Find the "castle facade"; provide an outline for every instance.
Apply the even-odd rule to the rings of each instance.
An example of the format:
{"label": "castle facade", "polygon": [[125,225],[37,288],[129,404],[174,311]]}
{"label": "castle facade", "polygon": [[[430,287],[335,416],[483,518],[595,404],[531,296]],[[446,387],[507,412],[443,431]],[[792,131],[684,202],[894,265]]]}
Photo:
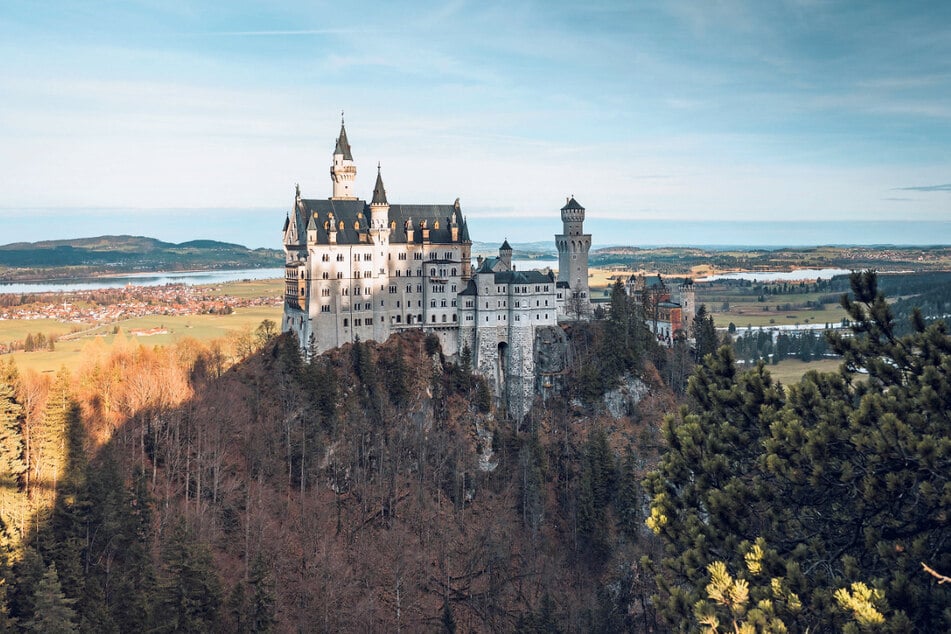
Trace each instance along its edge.
{"label": "castle facade", "polygon": [[552,352],[563,338],[558,320],[584,318],[589,309],[588,259],[592,236],[583,232],[585,209],[571,196],[561,210],[563,233],[555,236],[560,261],[557,278],[550,270],[516,270],[508,241],[502,243],[498,257],[480,258],[474,268],[471,259],[471,239],[458,197],[453,204],[391,204],[387,198],[379,165],[370,202],[357,198],[353,188],[357,169],[342,121],[330,168],[332,197],[305,200],[297,186],[292,211],[287,215],[283,230],[286,283],[282,331],[293,331],[307,354],[316,354],[358,339],[382,341],[401,329],[422,329],[439,337],[444,353],[452,357],[468,346],[475,370],[487,377],[499,404],[518,417],[528,410],[538,384],[565,369]]}

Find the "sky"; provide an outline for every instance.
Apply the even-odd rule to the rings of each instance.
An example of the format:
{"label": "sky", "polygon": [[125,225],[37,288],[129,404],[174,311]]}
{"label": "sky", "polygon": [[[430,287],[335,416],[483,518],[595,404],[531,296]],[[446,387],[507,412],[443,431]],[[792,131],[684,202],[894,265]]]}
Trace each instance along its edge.
{"label": "sky", "polygon": [[219,238],[255,246],[279,247],[279,231],[298,182],[305,198],[330,197],[329,165],[343,110],[358,171],[356,189],[369,199],[379,162],[390,202],[451,203],[457,196],[479,239],[538,240],[559,230],[558,209],[574,194],[602,232],[595,244],[639,243],[638,227],[671,225],[669,244],[677,244],[677,226],[717,223],[778,223],[781,238],[789,222],[827,222],[839,229],[829,242],[882,242],[890,232],[862,235],[863,227],[915,225],[933,243],[951,243],[951,2],[721,1],[384,2],[119,0],[86,2],[4,0],[0,5],[0,242],[131,232],[166,239]]}

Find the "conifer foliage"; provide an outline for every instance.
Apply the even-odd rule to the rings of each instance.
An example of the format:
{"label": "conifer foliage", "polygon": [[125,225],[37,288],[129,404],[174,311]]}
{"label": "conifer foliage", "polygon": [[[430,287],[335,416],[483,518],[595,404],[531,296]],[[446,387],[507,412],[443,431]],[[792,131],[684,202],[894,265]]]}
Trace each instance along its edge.
{"label": "conifer foliage", "polygon": [[802,600],[802,610],[778,615],[792,631],[819,630],[849,625],[850,613],[841,607],[842,590],[863,582],[881,595],[888,631],[949,631],[951,592],[921,570],[922,561],[939,570],[951,570],[951,370],[951,337],[942,321],[929,325],[913,318],[913,333],[899,338],[888,306],[872,272],[852,274],[853,299],[842,298],[854,324],[852,336],[831,336],[830,346],[846,360],[839,374],[810,373],[798,384],[785,390],[773,382],[763,366],[738,374],[727,348],[708,358],[689,385],[690,405],[664,423],[668,450],[645,484],[653,497],[648,525],[665,542],[664,574],[658,576],[666,618],[686,628],[695,605],[704,599],[711,564],[722,561],[728,570],[744,570],[744,554],[761,537],[771,549],[761,568]]}

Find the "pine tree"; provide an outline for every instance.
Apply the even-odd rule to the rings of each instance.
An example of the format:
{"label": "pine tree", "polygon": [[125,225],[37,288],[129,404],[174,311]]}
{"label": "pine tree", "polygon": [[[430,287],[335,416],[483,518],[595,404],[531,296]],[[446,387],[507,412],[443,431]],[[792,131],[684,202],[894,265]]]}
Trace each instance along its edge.
{"label": "pine tree", "polygon": [[21,479],[27,467],[23,455],[24,449],[22,431],[24,411],[16,397],[18,377],[16,367],[11,361],[6,363],[0,361],[0,520],[5,528],[0,535],[0,548],[11,548],[26,509],[26,498],[22,490]]}
{"label": "pine tree", "polygon": [[214,632],[218,621],[218,612],[220,604],[220,586],[214,570],[210,553],[188,530],[183,519],[180,519],[173,529],[162,550],[162,558],[164,578],[160,592],[159,609],[163,619],[159,629],[164,632]]}
{"label": "pine tree", "polygon": [[75,600],[66,598],[61,588],[55,564],[50,564],[42,578],[37,585],[33,600],[35,608],[33,618],[23,624],[25,631],[46,634],[71,634],[78,631],[76,624],[76,614],[72,607]]}
{"label": "pine tree", "polygon": [[791,629],[845,627],[851,615],[838,607],[837,596],[857,582],[866,582],[891,608],[886,627],[899,631],[947,631],[951,627],[945,607],[951,602],[951,591],[921,572],[921,562],[933,562],[938,569],[951,570],[949,515],[951,488],[951,337],[942,321],[928,326],[913,317],[913,333],[899,337],[886,300],[878,291],[874,273],[860,273],[852,277],[853,297],[842,300],[853,324],[853,337],[831,335],[830,346],[845,359],[840,373],[809,373],[789,390],[777,390],[762,367],[738,374],[724,349],[700,368],[690,384],[691,407],[664,424],[669,449],[646,483],[653,496],[648,524],[664,541],[666,574],[658,577],[664,600],[662,611],[671,623],[687,624],[693,605],[704,596],[708,566],[717,560],[733,571],[744,569],[743,552],[760,537],[776,552],[762,561],[768,576],[780,577],[802,601],[803,611],[783,621]]}

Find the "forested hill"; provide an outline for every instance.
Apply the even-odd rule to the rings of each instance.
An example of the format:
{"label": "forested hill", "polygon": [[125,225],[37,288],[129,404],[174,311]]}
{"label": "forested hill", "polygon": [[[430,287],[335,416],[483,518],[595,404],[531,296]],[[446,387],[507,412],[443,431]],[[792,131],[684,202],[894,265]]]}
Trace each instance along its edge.
{"label": "forested hill", "polygon": [[26,243],[16,243],[0,246],[0,279],[9,280],[44,279],[139,271],[201,270],[276,267],[283,263],[283,254],[273,249],[249,249],[240,245],[209,240],[197,240],[176,244],[145,237],[123,235]]}

